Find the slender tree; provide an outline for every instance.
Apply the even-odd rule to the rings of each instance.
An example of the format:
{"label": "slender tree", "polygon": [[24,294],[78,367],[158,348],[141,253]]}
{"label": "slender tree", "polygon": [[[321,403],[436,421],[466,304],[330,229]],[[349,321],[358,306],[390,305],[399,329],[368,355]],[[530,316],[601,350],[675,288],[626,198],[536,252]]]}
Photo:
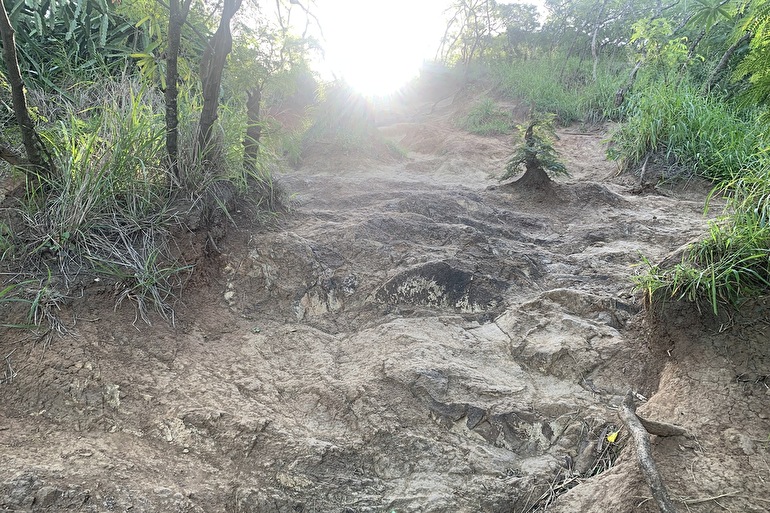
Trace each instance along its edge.
{"label": "slender tree", "polygon": [[165,99],[166,107],[165,117],[166,125],[166,146],[169,168],[175,178],[179,180],[180,176],[178,160],[178,59],[181,43],[181,36],[182,28],[188,16],[192,0],[170,0],[169,7],[169,18]]}
{"label": "slender tree", "polygon": [[14,113],[21,132],[22,141],[26,151],[26,161],[22,162],[17,161],[28,173],[43,176],[49,175],[53,170],[53,164],[40,137],[37,132],[28,110],[24,89],[24,84],[19,66],[15,43],[15,33],[11,23],[3,0],[0,0],[0,38],[3,48],[3,59],[7,70],[12,96],[12,101]]}
{"label": "slender tree", "polygon": [[262,92],[261,87],[255,87],[246,91],[247,95],[247,126],[245,136],[243,141],[244,151],[244,166],[248,171],[252,172],[256,171],[259,152],[262,129],[261,120],[261,102]]}
{"label": "slender tree", "polygon": [[210,144],[213,126],[218,117],[218,107],[223,70],[232,47],[231,21],[241,6],[242,0],[224,0],[222,13],[219,26],[217,30],[210,40],[201,60],[200,73],[203,95],[203,105],[200,118],[198,137],[198,156],[205,159],[206,151]]}

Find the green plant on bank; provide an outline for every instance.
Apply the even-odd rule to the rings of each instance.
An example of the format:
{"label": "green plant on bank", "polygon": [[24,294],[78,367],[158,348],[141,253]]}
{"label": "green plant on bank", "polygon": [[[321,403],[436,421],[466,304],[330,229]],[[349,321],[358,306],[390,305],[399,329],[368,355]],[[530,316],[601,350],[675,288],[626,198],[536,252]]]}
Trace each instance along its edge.
{"label": "green plant on bank", "polygon": [[554,114],[534,115],[528,125],[519,127],[519,131],[524,133],[523,141],[515,148],[515,152],[506,165],[506,171],[499,180],[509,179],[523,170],[528,174],[533,173],[546,173],[552,175],[568,175],[566,168],[559,159],[553,143],[555,137],[554,120]]}
{"label": "green plant on bank", "polygon": [[125,85],[113,87],[107,84],[102,104],[74,110],[67,122],[61,121],[44,133],[60,173],[45,178],[43,189],[30,188],[19,210],[22,223],[11,236],[16,250],[5,258],[15,259],[17,265],[32,275],[43,275],[54,269],[54,277],[63,291],[98,278],[114,281],[119,302],[127,298],[134,301],[138,315],[148,322],[148,307],[152,306],[160,315],[172,321],[174,292],[190,267],[176,263],[172,255],[169,231],[180,215],[171,209],[166,172],[163,166],[164,119],[153,111],[154,100],[147,91],[137,88],[127,90]]}
{"label": "green plant on bank", "polygon": [[522,100],[539,112],[549,112],[555,115],[558,124],[567,125],[574,122],[595,123],[607,120],[617,120],[621,113],[614,104],[615,94],[625,78],[625,64],[610,61],[600,66],[596,81],[592,80],[590,64],[556,57],[543,57],[543,58],[495,64],[491,71],[501,92],[513,100]]}
{"label": "green plant on bank", "polygon": [[385,145],[392,154],[393,155],[400,158],[406,158],[409,152],[405,148],[395,141],[386,139],[385,141]]}
{"label": "green plant on bank", "polygon": [[724,191],[728,192],[725,214],[719,220],[711,222],[708,236],[688,248],[681,262],[670,268],[662,269],[645,259],[646,271],[635,277],[636,287],[644,292],[648,299],[653,299],[659,291],[674,298],[697,302],[706,300],[716,315],[721,306],[738,307],[746,299],[766,293],[770,288],[770,162],[766,162],[756,168],[762,171],[747,171],[744,175],[726,183],[713,191],[712,195]]}
{"label": "green plant on bank", "polygon": [[475,134],[484,135],[500,135],[510,133],[514,126],[513,116],[511,112],[498,106],[491,98],[483,98],[474,105],[469,112],[460,122],[461,128]]}
{"label": "green plant on bank", "polygon": [[46,275],[38,279],[32,279],[6,284],[0,291],[0,306],[7,307],[20,303],[26,311],[24,321],[15,323],[9,322],[0,323],[0,327],[26,329],[44,326],[48,333],[55,332],[61,334],[68,332],[66,326],[61,323],[57,312],[66,298],[64,294],[52,284],[52,274],[49,268]]}
{"label": "green plant on bank", "polygon": [[725,101],[701,95],[696,89],[685,82],[674,84],[659,84],[655,87],[644,88],[629,99],[626,122],[612,135],[613,147],[608,156],[621,162],[624,169],[640,164],[651,154],[662,154],[670,164],[688,169],[692,173],[717,181],[729,180],[751,165],[759,148],[765,144],[764,125],[757,123],[759,112],[747,111],[739,113]]}

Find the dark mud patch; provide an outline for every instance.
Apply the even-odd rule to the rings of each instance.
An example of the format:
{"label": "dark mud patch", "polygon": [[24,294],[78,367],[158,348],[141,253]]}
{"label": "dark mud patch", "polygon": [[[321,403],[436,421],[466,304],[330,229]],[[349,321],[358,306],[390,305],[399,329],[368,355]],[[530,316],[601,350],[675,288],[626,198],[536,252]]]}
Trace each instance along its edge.
{"label": "dark mud patch", "polygon": [[445,262],[431,262],[403,272],[392,278],[376,291],[376,301],[387,304],[399,304],[416,305],[440,309],[447,309],[464,313],[480,313],[500,307],[503,301],[502,292],[510,286],[507,282],[453,267]]}

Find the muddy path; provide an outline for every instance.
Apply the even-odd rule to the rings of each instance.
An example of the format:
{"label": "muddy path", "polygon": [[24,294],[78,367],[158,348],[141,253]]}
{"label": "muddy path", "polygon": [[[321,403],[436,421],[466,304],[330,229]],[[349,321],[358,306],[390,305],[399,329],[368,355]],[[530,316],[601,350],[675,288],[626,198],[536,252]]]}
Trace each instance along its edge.
{"label": "muddy path", "polygon": [[[178,307],[177,327],[132,325],[132,311],[112,309],[108,294],[77,302],[67,313],[77,320],[71,335],[43,347],[21,338],[3,340],[4,355],[14,350],[15,379],[0,386],[0,507],[9,511],[372,512],[387,511],[655,511],[623,431],[612,448],[602,438],[621,427],[616,408],[628,388],[649,399],[639,411],[655,419],[678,423],[697,434],[696,438],[656,441],[656,454],[674,496],[691,511],[766,511],[768,413],[761,328],[749,321],[720,326],[681,306],[657,320],[644,314],[629,280],[642,254],[655,261],[703,232],[704,185],[668,186],[653,194],[638,194],[630,177],[617,177],[614,164],[604,159],[604,131],[561,130],[558,148],[571,175],[545,193],[498,184],[496,179],[511,149],[507,137],[477,137],[458,130],[454,121],[464,107],[445,103],[428,114],[423,103],[379,130],[405,154],[380,156],[325,149],[306,156],[302,167],[280,178],[294,194],[294,211],[272,228],[243,226],[225,240],[221,256]],[[764,305],[757,303],[753,315],[764,316]]]}

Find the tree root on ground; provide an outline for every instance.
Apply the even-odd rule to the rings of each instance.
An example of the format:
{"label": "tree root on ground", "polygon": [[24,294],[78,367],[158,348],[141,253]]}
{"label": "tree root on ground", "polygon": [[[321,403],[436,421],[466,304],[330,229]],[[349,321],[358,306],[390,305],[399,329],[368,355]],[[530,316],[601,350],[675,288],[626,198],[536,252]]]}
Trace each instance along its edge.
{"label": "tree root on ground", "polygon": [[620,417],[626,425],[635,443],[637,455],[642,472],[652,492],[653,497],[656,502],[661,513],[676,513],[676,509],[673,504],[664,483],[652,457],[649,436],[650,432],[661,436],[687,435],[686,431],[680,427],[667,424],[648,421],[643,421],[636,415],[633,395],[629,390],[624,399],[620,411]]}

